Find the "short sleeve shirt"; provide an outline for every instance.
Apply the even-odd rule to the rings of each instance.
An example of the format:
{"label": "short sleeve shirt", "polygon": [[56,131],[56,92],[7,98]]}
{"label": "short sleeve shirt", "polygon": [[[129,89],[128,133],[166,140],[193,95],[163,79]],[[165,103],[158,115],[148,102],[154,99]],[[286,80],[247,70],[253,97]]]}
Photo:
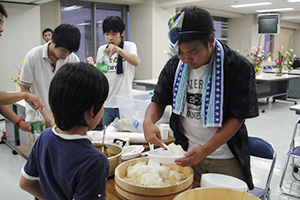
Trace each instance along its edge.
{"label": "short sleeve shirt", "polygon": [[[22,68],[20,77],[20,81],[22,85],[26,85],[30,86],[31,93],[38,95],[45,106],[46,110],[50,111],[50,108],[48,98],[50,83],[59,68],[65,64],[71,62],[80,62],[79,58],[72,52],[66,59],[58,59],[56,65],[55,71],[53,73],[50,59],[48,57],[48,45],[51,43],[47,43],[36,47],[32,49],[26,54]],[[33,113],[34,115],[34,110],[26,103],[26,121],[32,121]]]}
{"label": "short sleeve shirt", "polygon": [[[113,55],[112,56],[110,60],[109,57],[107,53],[103,53],[107,45],[103,45],[99,47],[97,54],[97,63],[103,63],[107,65],[108,65],[108,70],[107,72],[103,72],[105,75],[108,81],[109,85],[109,94],[106,101],[105,100],[104,107],[107,108],[116,108],[118,107],[118,103],[116,95],[123,94],[127,94],[132,92],[132,83],[134,78],[135,72],[135,66],[134,66],[129,63],[123,58],[123,73],[121,74],[116,74],[116,69],[118,57],[117,53]],[[128,53],[137,55],[138,57],[137,51],[137,47],[135,43],[127,41],[124,41],[123,51],[128,52]]]}
{"label": "short sleeve shirt", "polygon": [[109,173],[109,162],[105,155],[103,154],[95,148],[87,137],[88,136],[74,135],[60,134],[55,131],[56,126],[51,128],[46,129],[37,140],[25,165],[22,170],[22,174],[26,179],[33,180],[39,179],[46,199],[75,200],[81,200],[85,199],[94,200],[106,199],[106,184]]}

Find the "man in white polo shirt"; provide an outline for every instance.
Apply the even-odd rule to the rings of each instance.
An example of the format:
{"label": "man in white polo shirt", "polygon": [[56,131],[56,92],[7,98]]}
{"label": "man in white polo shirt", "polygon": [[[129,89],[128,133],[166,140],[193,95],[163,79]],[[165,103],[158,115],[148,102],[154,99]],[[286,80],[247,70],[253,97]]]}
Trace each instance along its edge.
{"label": "man in white polo shirt", "polygon": [[[46,128],[52,126],[53,124],[52,120],[53,116],[50,110],[48,99],[48,95],[50,83],[59,68],[65,64],[71,62],[80,62],[79,58],[73,53],[79,49],[81,35],[79,29],[74,26],[67,24],[60,25],[54,30],[51,41],[43,45],[35,47],[26,54],[20,77],[21,87],[22,92],[27,92],[32,93],[38,95],[45,106],[44,110],[40,111],[44,119]],[[26,121],[33,121],[34,119],[35,111],[28,105],[26,105]]]}

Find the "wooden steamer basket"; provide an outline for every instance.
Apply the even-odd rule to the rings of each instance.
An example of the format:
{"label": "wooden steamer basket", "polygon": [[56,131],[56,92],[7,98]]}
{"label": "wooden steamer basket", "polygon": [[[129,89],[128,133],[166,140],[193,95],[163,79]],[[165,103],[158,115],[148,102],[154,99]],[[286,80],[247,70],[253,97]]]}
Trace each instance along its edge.
{"label": "wooden steamer basket", "polygon": [[170,164],[161,164],[169,167],[173,170],[175,170],[185,175],[186,179],[174,185],[161,187],[150,187],[137,185],[127,182],[122,178],[126,176],[128,166],[132,166],[139,162],[139,161],[148,163],[149,158],[143,157],[144,158],[139,158],[131,160],[124,162],[117,166],[115,170],[115,188],[118,195],[119,196],[124,199],[137,200],[154,200],[152,199],[161,200],[170,200],[180,193],[191,188],[192,188],[193,178],[194,174],[191,167],[182,167],[174,163]]}
{"label": "wooden steamer basket", "polygon": [[207,200],[260,200],[260,199],[253,195],[246,192],[231,189],[227,188],[197,188],[186,191],[185,191],[180,194],[173,199],[176,200],[196,200],[200,199]]}

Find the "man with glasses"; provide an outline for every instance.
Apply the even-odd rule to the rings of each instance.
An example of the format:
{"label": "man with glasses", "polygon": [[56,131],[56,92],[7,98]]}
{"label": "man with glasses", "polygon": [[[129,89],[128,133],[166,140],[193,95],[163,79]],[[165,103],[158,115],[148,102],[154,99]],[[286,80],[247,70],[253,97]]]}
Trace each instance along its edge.
{"label": "man with glasses", "polygon": [[[81,36],[78,28],[72,25],[68,24],[62,24],[54,29],[51,41],[43,45],[38,46],[29,51],[25,56],[24,61],[21,72],[20,79],[21,87],[21,91],[31,93],[38,95],[44,104],[45,108],[41,113],[44,119],[46,128],[53,126],[53,116],[51,112],[48,100],[48,95],[50,83],[52,79],[56,73],[64,64],[72,62],[80,62],[79,58],[73,53],[79,49],[80,41]],[[26,105],[26,120],[33,121],[36,113],[30,106]],[[27,137],[27,141],[29,141],[30,135],[28,132]]]}
{"label": "man with glasses", "polygon": [[[11,109],[8,104],[11,104],[23,99],[28,103],[35,109],[43,109],[43,104],[37,95],[25,93],[25,92],[8,93],[4,92],[0,92],[0,114],[1,114],[16,125],[17,128],[22,130],[25,131],[31,131],[30,122],[26,122],[23,118],[18,117]],[[0,2],[0,37],[2,36],[2,32],[4,31],[3,27],[4,21],[4,17],[8,18],[7,17],[7,13],[2,4]]]}
{"label": "man with glasses", "polygon": [[250,160],[247,131],[244,123],[245,119],[258,116],[258,106],[253,65],[243,56],[234,51],[214,37],[214,29],[212,16],[205,10],[197,7],[186,7],[172,17],[169,22],[169,43],[171,51],[176,54],[167,63],[161,73],[151,103],[146,112],[143,124],[145,139],[149,142],[163,147],[160,130],[154,125],[161,117],[167,104],[173,106],[170,124],[175,136],[175,143],[181,145],[186,152],[184,158],[177,159],[175,163],[181,166],[191,166],[194,170],[194,186],[199,186],[201,174],[206,173],[218,173],[230,175],[245,181],[248,185],[249,189],[253,189],[253,185],[250,168]]}

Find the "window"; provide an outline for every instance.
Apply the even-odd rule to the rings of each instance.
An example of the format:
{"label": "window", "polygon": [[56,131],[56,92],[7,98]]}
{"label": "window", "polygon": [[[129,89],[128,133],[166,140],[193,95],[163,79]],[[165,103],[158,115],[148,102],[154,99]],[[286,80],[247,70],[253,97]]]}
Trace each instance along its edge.
{"label": "window", "polygon": [[224,43],[227,44],[228,38],[228,22],[226,18],[218,17],[213,17],[213,20],[215,31],[216,29],[215,33],[215,37]]}
{"label": "window", "polygon": [[104,19],[108,16],[119,16],[123,19],[126,26],[126,33],[124,39],[128,38],[128,30],[129,30],[127,21],[128,17],[128,6],[107,4],[99,3],[79,2],[75,1],[61,1],[61,23],[67,23],[71,24],[75,26],[80,30],[81,36],[80,46],[78,52],[75,52],[81,61],[86,58],[87,54],[92,57],[96,59],[97,50],[101,45],[106,44],[103,34],[102,29],[102,23]]}

